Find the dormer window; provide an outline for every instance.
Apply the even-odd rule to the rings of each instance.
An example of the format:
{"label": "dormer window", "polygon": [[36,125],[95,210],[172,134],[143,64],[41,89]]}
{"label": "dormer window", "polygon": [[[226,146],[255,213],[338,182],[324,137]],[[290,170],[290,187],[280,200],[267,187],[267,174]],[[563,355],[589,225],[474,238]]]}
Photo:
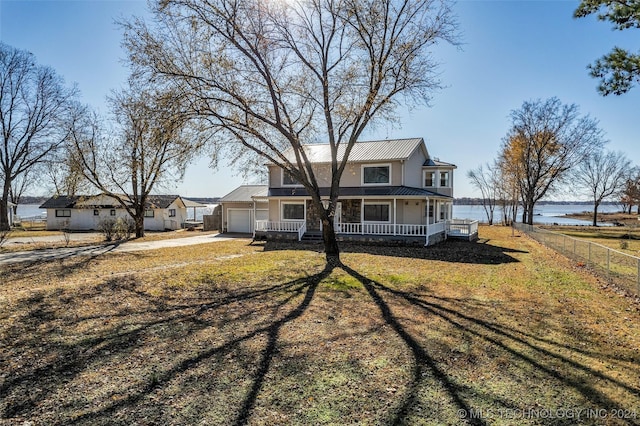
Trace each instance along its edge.
{"label": "dormer window", "polygon": [[362,166],[362,185],[390,185],[391,167],[388,163],[384,165],[380,165]]}

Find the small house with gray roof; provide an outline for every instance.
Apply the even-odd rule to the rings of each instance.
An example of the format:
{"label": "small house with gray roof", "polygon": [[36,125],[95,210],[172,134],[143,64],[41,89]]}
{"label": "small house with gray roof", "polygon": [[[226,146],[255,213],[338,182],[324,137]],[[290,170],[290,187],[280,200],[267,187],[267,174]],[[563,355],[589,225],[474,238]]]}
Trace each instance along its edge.
{"label": "small house with gray roof", "polygon": [[[353,146],[348,163],[341,178],[339,199],[336,211],[334,227],[339,240],[396,241],[429,245],[445,239],[448,232],[456,233],[456,223],[452,219],[454,176],[455,165],[431,157],[422,138],[358,142]],[[315,210],[307,190],[277,165],[270,164],[266,195],[255,195],[252,199],[266,204],[268,208],[267,218],[256,220],[255,235],[268,238],[317,239],[321,234],[321,223],[319,215]],[[329,144],[308,144],[305,149],[320,185],[321,196],[329,198],[331,154]],[[338,150],[338,161],[344,154],[344,145]],[[294,160],[292,152],[285,152],[287,156]]]}
{"label": "small house with gray roof", "polygon": [[[125,209],[114,197],[104,194],[95,195],[53,196],[39,207],[47,210],[47,230],[54,230],[67,229],[75,231],[97,230],[101,221],[121,218],[125,220],[132,219]],[[144,229],[152,231],[172,230],[181,229],[187,218],[187,210],[183,199],[177,195],[150,195],[147,200],[144,221]]]}

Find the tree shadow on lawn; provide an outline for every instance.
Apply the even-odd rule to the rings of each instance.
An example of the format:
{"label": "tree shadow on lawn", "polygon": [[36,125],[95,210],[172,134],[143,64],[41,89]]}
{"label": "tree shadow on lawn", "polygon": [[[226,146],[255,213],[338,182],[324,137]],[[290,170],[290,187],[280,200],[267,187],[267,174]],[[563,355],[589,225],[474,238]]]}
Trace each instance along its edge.
{"label": "tree shadow on lawn", "polygon": [[[135,422],[187,424],[212,411],[220,411],[210,423],[241,425],[251,423],[261,396],[278,376],[302,382],[311,369],[304,371],[304,358],[283,358],[281,352],[290,342],[283,342],[282,330],[300,321],[318,298],[319,285],[335,271],[328,267],[318,273],[294,280],[230,290],[216,286],[194,293],[192,297],[153,295],[141,289],[134,276],[110,279],[94,287],[71,295],[60,289],[51,294],[34,294],[14,308],[16,329],[7,328],[0,343],[12,350],[0,356],[0,364],[7,367],[0,380],[0,417],[17,421],[33,418],[48,424],[123,424]],[[400,290],[371,279],[345,264],[339,268],[363,285],[364,291],[354,289],[372,313],[408,351],[411,365],[398,365],[409,372],[400,392],[386,397],[381,413],[364,420],[379,424],[454,423],[485,424],[495,419],[469,416],[481,409],[518,409],[535,406],[537,395],[528,395],[538,382],[561,389],[553,402],[577,403],[585,408],[628,409],[593,385],[603,381],[620,393],[638,396],[639,389],[587,365],[584,360],[594,355],[566,343],[542,338],[482,315],[497,308],[468,299],[440,298],[434,295]],[[462,353],[457,347],[464,344],[475,345],[501,359],[513,388],[503,392],[491,385],[491,379],[471,378],[475,368],[472,355]],[[301,408],[285,400],[297,400],[293,389],[284,388],[283,407],[271,407],[295,418]],[[426,319],[455,335],[454,343],[424,335],[419,330],[433,326]],[[101,312],[72,311],[74,306],[100,304]],[[443,398],[424,397],[425,389],[440,388]],[[518,383],[520,371],[535,372],[529,383]],[[341,399],[350,397],[345,388],[365,389],[347,384],[336,391]],[[319,348],[311,348],[305,358],[317,364]],[[367,381],[367,364],[358,365],[363,381]],[[355,422],[348,418],[359,408],[347,407],[345,422]],[[573,424],[576,419],[553,419],[555,424]],[[372,406],[381,404],[376,397],[364,397]],[[343,298],[341,303],[347,310],[354,299]],[[617,360],[598,355],[600,360],[615,364]],[[460,364],[455,358],[465,358],[469,364]],[[67,314],[59,310],[66,305],[71,309]],[[487,386],[476,386],[480,380],[487,380]],[[341,335],[351,330],[334,330]],[[386,352],[384,343],[376,349]]]}
{"label": "tree shadow on lawn", "polygon": [[[527,419],[525,410],[529,409],[529,419],[535,422],[547,419],[554,424],[574,424],[577,417],[568,417],[566,410],[584,409],[603,410],[607,412],[634,412],[640,399],[640,386],[635,386],[581,363],[577,358],[595,358],[604,362],[628,361],[597,352],[592,352],[545,338],[537,337],[531,333],[469,314],[464,300],[457,304],[454,299],[443,299],[433,295],[425,296],[391,288],[371,279],[343,264],[342,269],[361,283],[379,309],[383,318],[411,350],[414,361],[413,378],[390,424],[404,424],[416,411],[420,412],[420,392],[425,376],[432,376],[446,391],[460,419],[470,424],[484,424],[499,417],[506,419],[519,413],[523,416],[511,419]],[[467,335],[487,347],[508,356],[513,364],[523,365],[550,385],[554,382],[567,391],[567,400],[558,399],[559,405],[555,406],[533,404],[528,407],[519,403],[518,390],[511,389],[515,397],[511,398],[486,390],[480,391],[454,378],[451,369],[445,368],[447,363],[435,359],[429,352],[407,329],[394,313],[386,298],[401,302],[400,311],[413,308],[427,315],[437,317],[463,335]],[[636,399],[631,404],[623,405],[594,385],[600,381],[616,389],[616,393],[623,393]],[[631,422],[624,421],[620,423],[637,424],[633,416]],[[462,356],[460,352],[453,351],[452,356]],[[603,417],[593,419],[596,423],[602,422]],[[637,365],[632,376],[640,373]],[[492,414],[493,418],[480,415]],[[523,377],[530,380],[534,377]]]}
{"label": "tree shadow on lawn", "polygon": [[[247,356],[248,369],[255,367],[249,387],[237,412],[236,424],[246,424],[275,352],[280,329],[303,314],[312,300],[318,284],[333,270],[327,267],[319,273],[287,282],[229,292],[223,291],[206,292],[199,301],[196,296],[181,304],[167,303],[164,297],[155,297],[137,289],[137,283],[132,276],[111,279],[84,293],[68,295],[61,288],[49,294],[37,293],[23,300],[13,310],[12,326],[7,327],[0,345],[12,348],[0,358],[0,365],[8,366],[0,380],[0,418],[17,420],[28,419],[42,412],[39,406],[46,402],[53,417],[43,420],[50,424],[77,424],[112,423],[111,418],[123,409],[134,409],[138,404],[182,374],[217,358],[223,359],[235,351],[242,358],[241,346],[267,337],[258,362]],[[229,328],[226,341],[214,343],[194,353],[157,363],[152,374],[140,366],[140,379],[129,389],[108,389],[114,396],[89,409],[81,392],[50,406],[60,393],[74,393],[66,385],[94,370],[99,370],[110,364],[127,363],[154,333],[164,333],[161,341],[184,338],[184,334],[195,336],[203,329]],[[112,313],[65,316],[59,312],[59,304],[70,303],[76,306],[94,299],[107,300],[111,296],[119,300],[111,301],[115,308]],[[142,308],[134,309],[117,307],[124,297],[143,299]],[[88,329],[85,336],[76,336],[75,342],[59,342],[75,328]],[[239,312],[224,311],[233,305],[241,305],[253,302],[256,310],[246,309]],[[248,327],[241,327],[261,310],[269,311]],[[223,406],[226,413],[232,412],[234,406]],[[11,365],[11,358],[21,360],[17,366]]]}
{"label": "tree shadow on lawn", "polygon": [[[367,244],[351,242],[339,242],[341,253],[358,253],[406,258],[441,261],[457,263],[482,264],[500,264],[520,262],[508,253],[529,253],[526,251],[498,246],[493,244],[489,244],[489,240],[483,239],[471,242],[455,240],[449,240],[428,247],[418,246],[397,246],[385,244]],[[272,241],[264,242],[264,251],[285,250],[302,250],[323,251],[322,244],[291,242],[291,243]]]}

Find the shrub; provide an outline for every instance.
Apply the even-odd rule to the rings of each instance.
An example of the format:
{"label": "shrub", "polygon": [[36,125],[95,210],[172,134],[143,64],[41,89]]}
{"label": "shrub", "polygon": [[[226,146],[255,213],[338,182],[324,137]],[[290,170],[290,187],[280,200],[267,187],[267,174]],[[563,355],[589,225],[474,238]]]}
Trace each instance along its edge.
{"label": "shrub", "polygon": [[623,249],[628,249],[628,240],[623,240],[625,239],[621,240],[620,241],[620,248]]}
{"label": "shrub", "polygon": [[109,218],[99,221],[97,226],[99,231],[104,235],[105,241],[109,242],[113,240],[115,232],[116,220]]}

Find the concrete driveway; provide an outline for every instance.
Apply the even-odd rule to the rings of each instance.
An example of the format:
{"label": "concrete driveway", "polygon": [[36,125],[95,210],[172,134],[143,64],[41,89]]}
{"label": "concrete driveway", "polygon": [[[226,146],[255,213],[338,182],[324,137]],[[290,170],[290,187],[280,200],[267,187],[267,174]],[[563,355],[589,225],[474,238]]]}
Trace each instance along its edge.
{"label": "concrete driveway", "polygon": [[[177,247],[208,243],[214,243],[234,239],[234,237],[221,236],[220,234],[207,234],[198,236],[143,242],[129,241],[117,244],[104,244],[80,247],[71,247],[15,252],[0,254],[0,266],[14,263],[42,261],[57,259],[62,259],[74,256],[97,256],[109,253],[140,251],[172,247]],[[76,234],[79,235],[89,235],[87,234]]]}

